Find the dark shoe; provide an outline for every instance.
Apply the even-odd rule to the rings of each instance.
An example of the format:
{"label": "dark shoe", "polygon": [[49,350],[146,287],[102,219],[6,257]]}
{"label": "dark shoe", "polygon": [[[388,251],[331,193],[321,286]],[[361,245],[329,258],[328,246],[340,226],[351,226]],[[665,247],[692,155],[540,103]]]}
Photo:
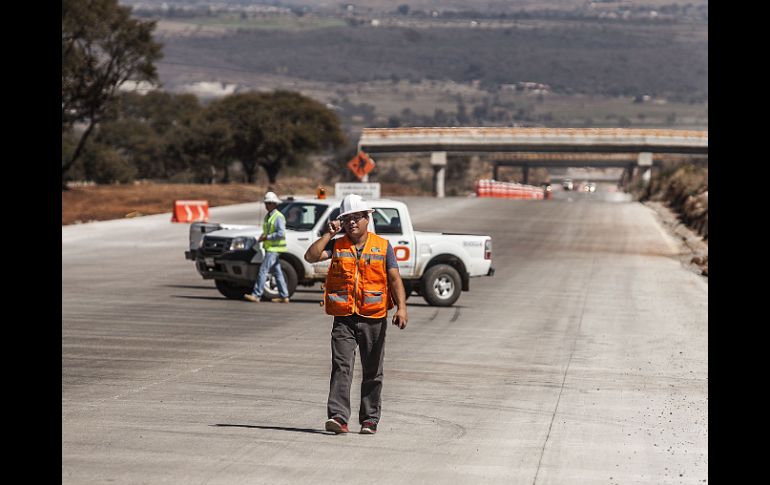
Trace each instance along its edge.
{"label": "dark shoe", "polygon": [[284,298],[277,297],[279,298],[272,298],[271,300],[272,302],[285,303],[289,303],[289,301],[290,301],[288,297]]}
{"label": "dark shoe", "polygon": [[255,303],[259,303],[260,302],[260,298],[258,298],[252,294],[245,294],[244,293],[243,298],[247,300]]}
{"label": "dark shoe", "polygon": [[362,423],[361,427],[360,434],[375,434],[377,430],[377,422],[369,420],[367,420]]}
{"label": "dark shoe", "polygon": [[343,423],[337,419],[331,418],[326,421],[325,426],[325,430],[333,432],[336,434],[348,433],[349,431],[347,423]]}

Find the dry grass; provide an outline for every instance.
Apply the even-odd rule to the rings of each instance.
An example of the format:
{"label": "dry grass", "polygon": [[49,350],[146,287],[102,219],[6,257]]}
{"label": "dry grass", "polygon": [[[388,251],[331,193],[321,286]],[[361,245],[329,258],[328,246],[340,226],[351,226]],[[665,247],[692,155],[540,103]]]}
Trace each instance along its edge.
{"label": "dry grass", "polygon": [[[192,184],[171,184],[139,183],[141,184],[93,186],[79,187],[62,192],[62,225],[84,222],[116,219],[171,212],[174,200],[194,199],[208,201],[209,207],[261,201],[268,188],[266,184],[220,184],[214,185]],[[318,186],[317,182],[305,177],[285,177],[271,188],[281,196],[314,194]],[[418,188],[392,183],[382,183],[381,188],[382,196],[413,195],[427,195]],[[334,183],[324,185],[329,196],[334,194]]]}

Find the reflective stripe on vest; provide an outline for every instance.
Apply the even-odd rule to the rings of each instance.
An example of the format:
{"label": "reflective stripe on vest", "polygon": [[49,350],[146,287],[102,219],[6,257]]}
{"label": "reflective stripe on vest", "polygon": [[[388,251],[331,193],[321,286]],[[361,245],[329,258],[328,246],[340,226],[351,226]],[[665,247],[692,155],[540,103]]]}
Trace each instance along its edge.
{"label": "reflective stripe on vest", "polygon": [[356,257],[354,253],[345,251],[334,252],[336,253],[332,256],[336,256],[338,258],[354,258]]}
{"label": "reflective stripe on vest", "polygon": [[[265,239],[263,242],[263,247],[266,252],[287,252],[285,233],[283,239],[273,240]],[[281,212],[276,209],[266,222],[263,223],[263,232],[266,236],[275,232],[275,223],[278,217],[283,218],[285,228],[285,217]]]}
{"label": "reflective stripe on vest", "polygon": [[370,318],[386,318],[388,309],[394,307],[389,295],[386,261],[387,240],[373,233],[369,233],[364,247],[360,252],[360,258],[356,258],[356,250],[353,243],[347,235],[336,240],[324,288],[324,305],[326,313],[335,316],[345,316],[355,314]]}

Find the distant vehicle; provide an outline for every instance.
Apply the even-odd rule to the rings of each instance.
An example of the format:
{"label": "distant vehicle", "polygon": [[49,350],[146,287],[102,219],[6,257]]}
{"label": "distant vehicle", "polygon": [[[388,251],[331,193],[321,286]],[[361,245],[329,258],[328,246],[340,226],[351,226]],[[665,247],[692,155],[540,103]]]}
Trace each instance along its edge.
{"label": "distant vehicle", "polygon": [[563,190],[570,191],[574,190],[574,184],[572,180],[573,179],[564,179],[562,183]]}
{"label": "distant vehicle", "polygon": [[596,187],[595,183],[591,182],[587,182],[583,188],[583,190],[586,192],[594,192],[596,191]]}

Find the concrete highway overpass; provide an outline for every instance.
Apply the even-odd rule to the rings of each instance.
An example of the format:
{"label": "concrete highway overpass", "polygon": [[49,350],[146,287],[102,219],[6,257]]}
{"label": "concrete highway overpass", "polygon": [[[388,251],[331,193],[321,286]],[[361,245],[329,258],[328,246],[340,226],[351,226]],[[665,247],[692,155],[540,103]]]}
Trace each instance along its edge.
{"label": "concrete highway overpass", "polygon": [[591,152],[632,153],[636,152],[708,154],[708,132],[692,130],[606,128],[511,128],[489,127],[453,127],[449,128],[363,128],[358,148],[368,153],[389,152],[415,152],[419,151],[442,152],[478,151],[495,152]]}
{"label": "concrete highway overpass", "polygon": [[[358,149],[368,153],[418,152],[431,152],[431,162],[436,169],[436,194],[443,198],[443,179],[447,152],[515,152],[524,155],[533,151],[537,156],[513,160],[495,162],[495,178],[500,165],[524,167],[524,183],[527,183],[529,166],[575,167],[580,166],[602,167],[607,166],[627,168],[630,180],[635,166],[647,167],[653,165],[653,154],[675,154],[708,155],[708,132],[692,130],[608,128],[567,128],[439,127],[435,128],[364,128],[359,141]],[[626,157],[614,157],[609,154],[625,154]]]}

